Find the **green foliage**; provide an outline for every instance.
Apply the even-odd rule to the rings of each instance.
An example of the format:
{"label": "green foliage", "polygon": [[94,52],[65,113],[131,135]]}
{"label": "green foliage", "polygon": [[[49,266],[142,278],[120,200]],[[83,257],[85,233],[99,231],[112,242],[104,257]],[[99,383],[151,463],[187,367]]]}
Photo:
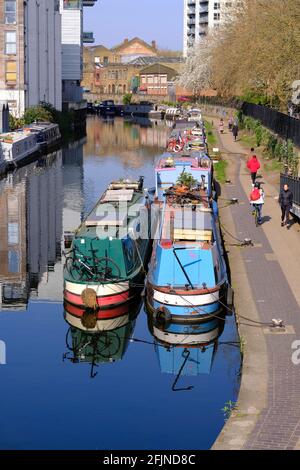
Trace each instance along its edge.
{"label": "green foliage", "polygon": [[[298,172],[299,159],[296,153],[294,143],[290,140],[286,141],[273,134],[267,129],[263,127],[259,121],[247,116],[244,116],[240,110],[238,114],[239,123],[243,122],[243,128],[249,132],[242,136],[242,141],[252,146],[256,145],[257,147],[264,146],[264,154],[269,158],[275,159],[279,162],[284,164],[289,173],[296,176]],[[282,165],[277,165],[278,168],[282,169]],[[253,142],[253,138],[255,138],[255,143]]]}
{"label": "green foliage", "polygon": [[232,413],[237,408],[236,403],[230,400],[231,401],[226,402],[222,410],[224,414],[224,418],[226,422],[227,421]]}
{"label": "green foliage", "polygon": [[207,135],[207,141],[210,147],[213,147],[216,143],[217,145],[217,140],[215,135],[213,131],[213,124],[210,122],[206,120],[205,119],[205,124]]}
{"label": "green foliage", "polygon": [[257,147],[261,147],[260,146],[262,142],[263,134],[263,129],[260,123],[258,123],[255,129],[256,143]]}
{"label": "green foliage", "polygon": [[277,138],[272,134],[270,132],[268,139],[266,147],[267,153],[271,158],[274,158],[275,156],[275,150],[277,142]]}
{"label": "green foliage", "polygon": [[25,122],[23,118],[17,118],[15,117],[11,114],[9,114],[9,126],[11,131],[13,131],[17,129],[22,128],[25,124]]}
{"label": "green foliage", "polygon": [[244,101],[255,104],[268,106],[269,104],[270,106],[270,98],[257,90],[246,90],[242,96],[239,98],[243,101]]}
{"label": "green foliage", "polygon": [[185,186],[189,189],[197,185],[197,180],[194,178],[193,178],[192,174],[188,173],[184,170],[183,170],[177,180],[177,184]]}
{"label": "green foliage", "polygon": [[24,120],[25,124],[30,124],[36,121],[49,122],[53,122],[53,117],[51,113],[44,107],[41,105],[36,105],[38,106],[34,106],[27,108],[24,114]]}
{"label": "green foliage", "polygon": [[228,162],[224,160],[220,160],[220,161],[214,164],[214,167],[216,176],[216,180],[220,183],[225,183],[226,181],[226,169],[228,165]]}
{"label": "green foliage", "polygon": [[274,153],[275,157],[278,161],[282,161],[283,160],[286,153],[286,148],[284,144],[279,140],[278,140],[276,144]]}
{"label": "green foliage", "polygon": [[132,99],[132,94],[130,93],[128,93],[123,96],[123,100],[122,100],[124,105],[129,105],[131,103]]}
{"label": "green foliage", "polygon": [[244,121],[245,116],[243,114],[242,110],[238,110],[236,114],[236,118],[238,119],[238,124],[240,129],[244,129],[245,126]]}

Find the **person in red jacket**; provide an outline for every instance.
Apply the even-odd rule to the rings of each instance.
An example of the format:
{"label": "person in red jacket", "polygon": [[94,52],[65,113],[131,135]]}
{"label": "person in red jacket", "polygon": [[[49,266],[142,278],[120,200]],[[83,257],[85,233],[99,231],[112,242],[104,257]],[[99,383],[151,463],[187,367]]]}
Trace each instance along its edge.
{"label": "person in red jacket", "polygon": [[257,172],[260,168],[260,164],[255,154],[253,154],[254,150],[254,148],[251,148],[252,156],[248,161],[247,164],[247,166],[251,173],[251,177],[253,185],[255,185],[257,174]]}

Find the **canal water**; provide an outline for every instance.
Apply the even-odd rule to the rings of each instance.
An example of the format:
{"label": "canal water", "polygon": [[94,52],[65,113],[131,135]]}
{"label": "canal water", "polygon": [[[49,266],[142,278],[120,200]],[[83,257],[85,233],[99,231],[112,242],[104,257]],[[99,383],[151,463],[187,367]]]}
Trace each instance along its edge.
{"label": "canal water", "polygon": [[154,182],[154,162],[164,148],[169,130],[164,124],[144,120],[140,123],[126,121],[121,118],[105,121],[97,117],[89,117],[87,124],[87,137],[15,172],[0,181],[0,384],[0,449],[209,449],[223,428],[228,403],[236,401],[239,387],[240,355],[234,317],[229,316],[210,327],[195,327],[201,341],[201,346],[184,348],[185,328],[180,333],[177,347],[169,346],[167,338],[161,342],[162,331],[153,327],[142,304],[130,308],[130,315],[124,323],[100,338],[95,348],[93,339],[70,327],[66,321],[63,303],[63,234],[76,228],[86,213],[90,210],[110,181],[115,178],[145,176],[145,186],[152,187]]}

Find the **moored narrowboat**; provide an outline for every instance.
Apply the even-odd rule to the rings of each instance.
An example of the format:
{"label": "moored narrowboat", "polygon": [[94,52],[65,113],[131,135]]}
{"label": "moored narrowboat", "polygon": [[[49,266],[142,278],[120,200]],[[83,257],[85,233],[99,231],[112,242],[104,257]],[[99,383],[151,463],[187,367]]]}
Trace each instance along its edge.
{"label": "moored narrowboat", "polygon": [[147,279],[147,300],[149,308],[154,314],[158,311],[165,311],[173,320],[184,319],[191,322],[208,319],[219,314],[225,301],[227,285],[227,275],[217,213],[216,204],[208,195],[207,189],[198,186],[194,189],[189,189],[179,186],[165,191],[165,198],[157,238],[154,243]]}
{"label": "moored narrowboat", "polygon": [[137,181],[122,180],[111,183],[91,212],[76,231],[69,250],[67,251],[64,272],[64,298],[71,304],[84,306],[89,302],[102,309],[112,309],[134,298],[143,286],[145,270],[151,246],[151,199],[148,191],[143,189],[143,178]]}

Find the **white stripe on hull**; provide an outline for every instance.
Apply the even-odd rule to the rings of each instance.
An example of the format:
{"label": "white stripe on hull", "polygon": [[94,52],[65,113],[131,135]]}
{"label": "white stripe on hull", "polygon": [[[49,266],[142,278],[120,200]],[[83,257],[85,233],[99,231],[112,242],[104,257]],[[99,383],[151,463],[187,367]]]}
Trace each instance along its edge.
{"label": "white stripe on hull", "polygon": [[204,343],[209,343],[218,338],[219,330],[219,326],[209,332],[198,334],[192,334],[190,335],[186,334],[182,334],[170,333],[162,331],[154,327],[153,331],[154,337],[160,341],[174,345],[194,345]]}
{"label": "white stripe on hull", "polygon": [[113,284],[101,284],[97,285],[87,284],[82,284],[74,283],[69,281],[65,281],[65,289],[69,292],[76,295],[81,295],[83,291],[87,288],[91,288],[95,290],[98,297],[106,296],[110,296],[122,293],[128,291],[129,287],[129,281]]}
{"label": "white stripe on hull", "polygon": [[184,296],[173,294],[166,294],[161,292],[154,289],[153,299],[163,304],[169,305],[190,307],[207,305],[219,301],[219,290],[213,293],[194,295]]}
{"label": "white stripe on hull", "polygon": [[88,332],[110,331],[125,325],[129,322],[129,314],[113,319],[105,320],[97,320],[97,324],[96,324],[95,328],[86,328],[82,325],[81,318],[72,315],[65,311],[65,318],[68,323],[72,326],[83,331]]}

